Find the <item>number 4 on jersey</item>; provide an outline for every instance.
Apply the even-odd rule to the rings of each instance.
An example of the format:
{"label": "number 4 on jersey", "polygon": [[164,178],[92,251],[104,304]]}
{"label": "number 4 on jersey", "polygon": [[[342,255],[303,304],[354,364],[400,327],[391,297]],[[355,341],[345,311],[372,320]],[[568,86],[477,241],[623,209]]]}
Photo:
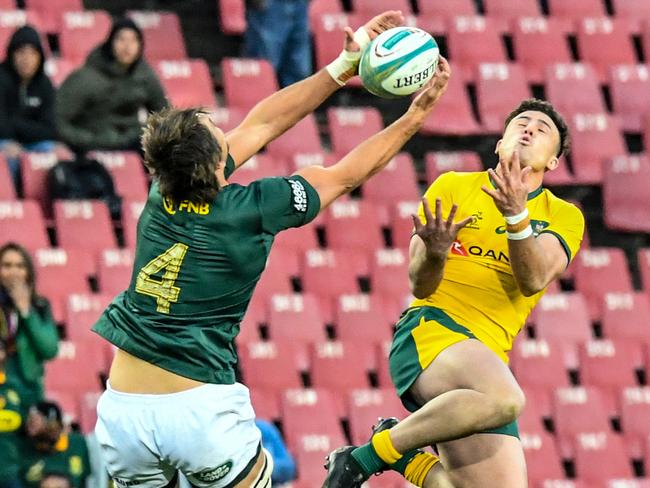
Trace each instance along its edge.
{"label": "number 4 on jersey", "polygon": [[[177,243],[155,258],[142,268],[138,274],[135,288],[136,292],[156,298],[157,302],[157,312],[169,314],[170,310],[170,304],[177,302],[181,289],[173,285],[177,278],[188,247],[187,245],[181,243]],[[164,270],[164,272],[160,280],[154,279],[152,276]]]}

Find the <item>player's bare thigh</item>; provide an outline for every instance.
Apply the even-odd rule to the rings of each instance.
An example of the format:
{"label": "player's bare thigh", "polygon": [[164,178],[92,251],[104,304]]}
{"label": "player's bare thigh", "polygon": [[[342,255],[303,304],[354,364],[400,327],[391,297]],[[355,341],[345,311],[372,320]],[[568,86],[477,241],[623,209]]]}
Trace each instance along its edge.
{"label": "player's bare thigh", "polygon": [[525,460],[523,450],[519,439],[515,437],[501,434],[476,434],[466,438],[440,444],[438,448],[442,463],[445,468],[446,475],[451,483],[456,488],[524,488],[528,486]]}

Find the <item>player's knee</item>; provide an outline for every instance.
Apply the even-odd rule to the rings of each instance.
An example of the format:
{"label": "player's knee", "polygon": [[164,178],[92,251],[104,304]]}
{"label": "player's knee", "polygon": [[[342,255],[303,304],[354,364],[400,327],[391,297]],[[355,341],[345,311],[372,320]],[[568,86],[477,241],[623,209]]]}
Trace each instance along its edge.
{"label": "player's knee", "polygon": [[504,391],[501,391],[496,399],[499,419],[503,425],[516,421],[523,411],[525,404],[525,396],[523,392],[520,388],[512,388]]}

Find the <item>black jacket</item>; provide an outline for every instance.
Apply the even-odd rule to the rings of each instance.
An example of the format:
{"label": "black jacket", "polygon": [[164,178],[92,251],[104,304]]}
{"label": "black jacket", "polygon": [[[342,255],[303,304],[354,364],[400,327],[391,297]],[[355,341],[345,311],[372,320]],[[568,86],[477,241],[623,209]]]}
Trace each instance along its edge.
{"label": "black jacket", "polygon": [[[45,58],[43,49],[37,31],[28,25],[18,29],[12,37],[8,45],[5,61],[0,66],[0,139],[11,139],[23,144],[56,139],[57,135],[55,117],[55,90],[51,82],[45,73],[43,66]],[[35,46],[41,52],[41,65],[36,75],[26,86],[22,86],[20,78],[12,63],[13,54],[18,48],[27,44]]]}

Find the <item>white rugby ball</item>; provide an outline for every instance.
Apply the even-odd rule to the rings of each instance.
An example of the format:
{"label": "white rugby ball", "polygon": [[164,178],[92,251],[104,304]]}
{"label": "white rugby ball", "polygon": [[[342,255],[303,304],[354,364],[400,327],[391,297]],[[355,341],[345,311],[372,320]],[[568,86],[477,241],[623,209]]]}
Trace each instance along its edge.
{"label": "white rugby ball", "polygon": [[376,95],[383,98],[396,98],[413,94],[425,85],[433,76],[437,67],[439,56],[439,48],[434,38],[428,32],[412,27],[397,27],[385,31],[373,40],[363,53],[361,59],[359,67],[359,74],[367,90]]}

